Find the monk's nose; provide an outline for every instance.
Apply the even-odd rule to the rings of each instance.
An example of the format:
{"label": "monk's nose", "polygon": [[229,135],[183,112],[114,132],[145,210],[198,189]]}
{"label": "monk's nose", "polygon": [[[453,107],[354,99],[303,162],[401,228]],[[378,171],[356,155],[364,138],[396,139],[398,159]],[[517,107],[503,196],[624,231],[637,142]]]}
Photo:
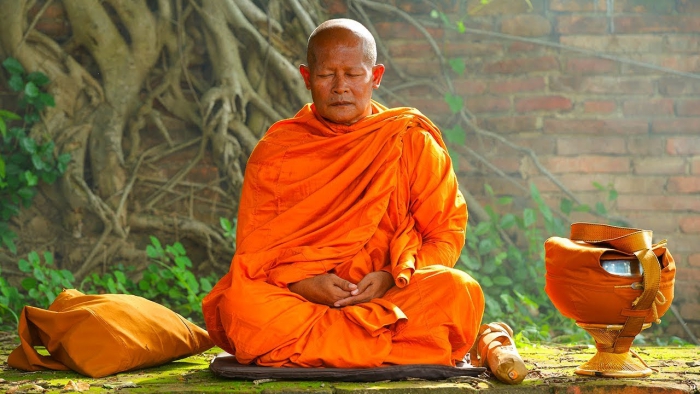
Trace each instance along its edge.
{"label": "monk's nose", "polygon": [[345,78],[337,78],[335,83],[333,87],[333,92],[337,94],[341,94],[347,92],[348,92],[349,89],[347,84]]}

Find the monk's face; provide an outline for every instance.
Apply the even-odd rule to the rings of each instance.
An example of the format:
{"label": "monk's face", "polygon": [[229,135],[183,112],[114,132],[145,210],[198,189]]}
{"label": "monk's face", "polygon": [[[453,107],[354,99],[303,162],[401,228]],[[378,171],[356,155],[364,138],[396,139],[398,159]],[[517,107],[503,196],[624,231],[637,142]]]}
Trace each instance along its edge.
{"label": "monk's face", "polygon": [[378,87],[384,72],[384,65],[371,65],[363,50],[364,41],[351,33],[340,31],[317,36],[312,48],[314,55],[309,61],[309,65],[301,65],[300,71],[307,87],[311,92],[317,113],[329,121],[341,124],[350,125],[371,114],[371,103],[372,91]]}

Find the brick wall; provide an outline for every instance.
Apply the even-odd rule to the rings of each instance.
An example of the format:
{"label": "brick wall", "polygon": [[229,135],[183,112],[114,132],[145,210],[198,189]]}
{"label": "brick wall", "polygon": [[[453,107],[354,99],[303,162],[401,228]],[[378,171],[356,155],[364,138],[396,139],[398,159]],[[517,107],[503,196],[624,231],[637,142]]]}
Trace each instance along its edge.
{"label": "brick wall", "polygon": [[[696,334],[700,334],[700,141],[700,0],[532,0],[531,11],[524,0],[496,0],[464,19],[465,27],[521,36],[590,50],[687,73],[695,73],[695,79],[612,59],[527,42],[442,30],[423,1],[395,0],[390,2],[425,23],[446,57],[463,59],[467,68],[463,76],[452,75],[454,87],[481,126],[535,151],[543,165],[588,205],[605,200],[606,194],[594,188],[593,182],[613,186],[620,196],[607,206],[611,214],[626,218],[634,226],[654,230],[655,240],[667,239],[678,265],[675,304]],[[394,64],[413,78],[439,78],[440,72],[436,58],[419,31],[394,15],[369,13],[378,33],[392,57]],[[467,143],[524,185],[533,181],[555,207],[561,195],[557,187],[517,152],[484,138],[470,136]],[[443,127],[451,126],[451,111],[439,92],[421,85],[394,92],[421,110]],[[468,189],[479,196],[486,181],[500,194],[524,195],[522,191],[465,158],[460,165],[460,177]],[[454,1],[436,2],[452,18],[478,9],[480,0]],[[325,0],[332,17],[354,17],[340,0]],[[397,78],[389,71],[384,84],[390,88]],[[589,215],[576,215],[573,220],[601,220]],[[683,336],[680,326],[674,325],[669,333]],[[385,101],[394,106],[403,103],[385,95]]]}
{"label": "brick wall", "polygon": [[[593,182],[613,185],[620,195],[609,207],[612,214],[627,218],[634,226],[654,230],[655,240],[668,239],[679,269],[674,303],[696,334],[700,334],[700,127],[700,79],[676,75],[610,59],[515,40],[446,31],[429,14],[433,7],[423,0],[389,0],[381,3],[393,4],[423,22],[447,58],[462,58],[467,67],[464,76],[452,75],[454,87],[477,118],[479,125],[535,152],[543,164],[585,203],[604,201],[605,195],[593,187]],[[482,8],[479,0],[435,0],[435,4],[450,16],[472,13],[465,21],[465,27],[522,36],[592,50],[700,76],[700,0],[530,0],[531,10],[525,0],[492,0],[491,4]],[[420,32],[395,14],[369,12],[377,32],[398,67],[414,79],[439,78],[439,63]],[[562,193],[519,153],[489,139],[470,136],[468,144],[521,183],[534,182],[555,207]],[[451,112],[442,95],[422,84],[394,92],[444,127],[449,127]],[[500,179],[465,157],[460,164],[460,176],[465,186],[479,198],[485,182],[489,182],[497,193],[523,196],[523,191]],[[60,7],[50,7],[36,27],[62,42],[70,36],[70,28]],[[353,17],[344,0],[322,0],[332,17]],[[390,64],[384,86],[397,86],[397,77]],[[677,323],[667,333],[684,336]],[[402,104],[385,94],[384,101],[392,105]],[[575,220],[597,220],[582,214]]]}

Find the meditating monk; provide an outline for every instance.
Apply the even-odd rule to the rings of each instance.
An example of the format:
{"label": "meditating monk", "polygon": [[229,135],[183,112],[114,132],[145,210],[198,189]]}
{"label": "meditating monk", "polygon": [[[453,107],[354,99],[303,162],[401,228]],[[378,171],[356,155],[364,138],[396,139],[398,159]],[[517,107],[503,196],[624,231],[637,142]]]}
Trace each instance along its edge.
{"label": "meditating monk", "polygon": [[203,306],[207,329],[213,341],[241,363],[283,367],[370,367],[398,364],[428,364],[457,365],[471,348],[478,333],[484,307],[484,296],[478,283],[466,273],[453,269],[464,243],[468,212],[446,149],[436,125],[414,108],[387,108],[371,100],[373,90],[379,87],[386,67],[376,63],[376,43],[368,30],[354,20],[336,19],[321,23],[308,39],[307,65],[300,65],[300,73],[314,100],[292,118],[276,122],[260,141],[248,161],[238,215],[237,249],[229,271],[206,297]]}

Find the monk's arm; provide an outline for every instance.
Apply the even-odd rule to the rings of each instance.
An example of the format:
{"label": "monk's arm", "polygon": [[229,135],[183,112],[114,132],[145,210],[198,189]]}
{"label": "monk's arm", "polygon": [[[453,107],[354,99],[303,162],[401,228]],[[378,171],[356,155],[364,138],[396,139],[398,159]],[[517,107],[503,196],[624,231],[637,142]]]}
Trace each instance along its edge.
{"label": "monk's arm", "polygon": [[423,131],[419,133],[413,131],[404,147],[409,159],[409,174],[411,181],[410,210],[414,217],[416,230],[423,236],[422,247],[417,251],[415,269],[437,264],[453,267],[458,259],[465,240],[465,232],[467,221],[467,209],[465,201],[458,187],[457,179],[452,167],[450,158],[446,150],[427,132]]}

